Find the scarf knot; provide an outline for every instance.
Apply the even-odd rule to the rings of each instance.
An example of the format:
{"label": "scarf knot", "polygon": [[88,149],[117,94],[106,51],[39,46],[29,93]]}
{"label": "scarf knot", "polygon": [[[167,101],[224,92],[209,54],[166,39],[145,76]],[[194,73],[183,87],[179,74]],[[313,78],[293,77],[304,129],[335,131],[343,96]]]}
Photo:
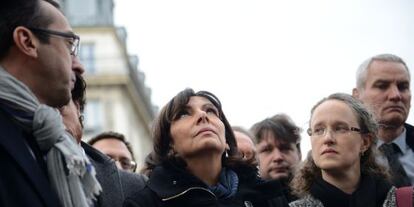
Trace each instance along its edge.
{"label": "scarf knot", "polygon": [[219,198],[229,198],[235,195],[237,191],[238,187],[238,184],[239,180],[237,174],[233,171],[229,169],[223,168],[221,172],[220,171],[219,183],[218,181],[217,185],[211,186],[209,186],[209,189]]}
{"label": "scarf knot", "polygon": [[26,131],[32,133],[41,150],[46,154],[46,160],[49,178],[51,183],[64,207],[86,207],[90,206],[101,191],[101,187],[95,176],[96,174],[95,170],[81,148],[76,142],[74,138],[65,130],[61,116],[57,110],[44,104],[40,104],[35,96],[28,87],[11,75],[0,66],[0,108],[6,112],[12,119]]}

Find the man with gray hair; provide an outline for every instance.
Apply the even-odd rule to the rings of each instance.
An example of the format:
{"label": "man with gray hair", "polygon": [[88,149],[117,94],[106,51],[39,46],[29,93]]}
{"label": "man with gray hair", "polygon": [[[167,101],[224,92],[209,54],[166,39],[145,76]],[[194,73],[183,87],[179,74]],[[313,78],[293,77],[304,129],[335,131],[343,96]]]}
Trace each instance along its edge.
{"label": "man with gray hair", "polygon": [[378,138],[379,138],[377,146],[387,159],[389,164],[393,184],[398,187],[414,185],[414,127],[406,123],[410,108],[411,97],[410,84],[410,74],[406,63],[400,57],[390,54],[381,54],[370,58],[362,63],[357,72],[356,88],[353,89],[353,96],[360,100],[370,109],[379,125]]}

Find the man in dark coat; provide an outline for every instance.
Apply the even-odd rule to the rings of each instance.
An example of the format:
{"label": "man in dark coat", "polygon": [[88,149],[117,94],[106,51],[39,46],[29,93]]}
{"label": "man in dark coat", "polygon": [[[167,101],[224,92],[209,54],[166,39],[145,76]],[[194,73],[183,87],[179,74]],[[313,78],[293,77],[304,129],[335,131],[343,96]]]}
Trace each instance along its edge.
{"label": "man in dark coat", "polygon": [[357,72],[357,77],[356,88],[353,89],[353,96],[360,100],[370,109],[379,125],[378,136],[379,140],[378,144],[379,150],[383,152],[388,161],[391,170],[392,180],[393,184],[398,187],[405,186],[410,186],[414,184],[414,141],[413,126],[405,123],[409,114],[411,98],[410,83],[410,74],[406,63],[400,57],[390,54],[381,54],[370,58],[362,63]]}
{"label": "man in dark coat", "polygon": [[[88,156],[96,170],[96,176],[102,187],[102,192],[94,206],[111,207],[121,206],[125,198],[138,192],[145,186],[146,177],[141,175],[124,171],[118,169],[115,163],[112,159],[81,140],[83,134],[82,131],[83,126],[81,112],[83,111],[85,103],[85,94],[86,84],[82,76],[78,73],[76,77],[74,88],[72,91],[72,99],[69,104],[61,108],[60,109],[63,119],[67,131],[72,134],[78,143],[80,143],[86,154]],[[84,70],[78,59],[74,58],[73,67],[77,67],[79,71],[83,72]]]}
{"label": "man in dark coat", "polygon": [[[51,0],[6,0],[1,2],[0,11],[0,121],[0,206],[5,207],[11,206],[15,207],[24,206],[38,207],[43,206],[56,207],[62,204],[59,200],[56,185],[52,184],[51,178],[50,167],[45,161],[45,155],[56,142],[51,142],[49,146],[42,146],[31,125],[41,105],[43,109],[50,109],[63,106],[70,100],[70,92],[73,84],[74,70],[71,66],[72,57],[76,55],[79,38],[73,32],[68,22],[59,9],[59,5]],[[65,195],[65,197],[70,199],[71,195]],[[59,170],[63,168],[53,168]]]}

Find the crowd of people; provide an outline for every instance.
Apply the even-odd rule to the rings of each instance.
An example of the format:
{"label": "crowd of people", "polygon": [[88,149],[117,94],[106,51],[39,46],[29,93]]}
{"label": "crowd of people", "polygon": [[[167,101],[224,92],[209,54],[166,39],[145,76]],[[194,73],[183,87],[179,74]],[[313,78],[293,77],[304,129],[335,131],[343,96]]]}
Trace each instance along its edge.
{"label": "crowd of people", "polygon": [[286,114],[277,114],[256,123],[249,129],[231,125],[225,115],[219,98],[207,91],[195,91],[189,88],[179,92],[162,108],[153,124],[153,149],[145,158],[145,164],[141,169],[137,169],[133,151],[125,135],[112,131],[102,132],[87,142],[83,141],[83,112],[86,102],[85,94],[86,84],[82,76],[85,70],[77,57],[80,37],[74,33],[56,0],[6,0],[0,10],[0,151],[0,207],[30,206],[69,207],[104,206],[110,207],[187,206],[244,206],[249,207],[304,206],[399,206],[413,206],[414,162],[414,127],[406,123],[411,104],[410,73],[406,63],[400,57],[390,54],[381,54],[369,58],[361,64],[357,71],[355,87],[351,94],[335,93],[317,102],[310,112],[308,133],[311,143],[311,151],[303,156],[300,147],[302,129]]}

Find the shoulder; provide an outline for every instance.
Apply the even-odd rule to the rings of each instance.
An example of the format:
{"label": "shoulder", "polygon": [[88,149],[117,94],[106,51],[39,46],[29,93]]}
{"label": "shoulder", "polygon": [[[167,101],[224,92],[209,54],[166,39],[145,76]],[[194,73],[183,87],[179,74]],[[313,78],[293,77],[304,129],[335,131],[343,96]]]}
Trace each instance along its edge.
{"label": "shoulder", "polygon": [[0,132],[0,137],[2,136],[7,137],[12,136],[16,137],[17,136],[23,137],[24,136],[23,129],[24,128],[22,128],[12,120],[12,118],[0,109],[0,128],[1,134]]}
{"label": "shoulder", "polygon": [[98,150],[94,148],[90,145],[82,141],[81,140],[81,145],[84,150],[86,154],[91,159],[95,162],[102,164],[110,161],[111,159],[107,156]]}
{"label": "shoulder", "polygon": [[409,124],[405,123],[404,126],[406,130],[406,141],[409,146],[413,151],[414,149],[414,126],[413,126]]}
{"label": "shoulder", "polygon": [[391,206],[389,207],[393,206],[397,206],[396,199],[396,188],[394,187],[392,187],[388,192],[385,200],[384,201],[383,206],[386,207]]}
{"label": "shoulder", "polygon": [[128,196],[125,200],[123,206],[126,207],[154,207],[161,206],[161,202],[157,195],[147,186],[144,187],[132,195]]}
{"label": "shoulder", "polygon": [[406,136],[409,137],[414,137],[414,126],[413,126],[409,124],[405,123],[404,126],[406,129]]}
{"label": "shoulder", "polygon": [[128,197],[136,194],[140,191],[145,187],[146,181],[149,179],[145,176],[140,174],[132,173],[120,170],[119,169],[120,178],[122,186],[122,187],[125,197]]}
{"label": "shoulder", "polygon": [[307,195],[302,198],[297,200],[290,203],[289,204],[290,207],[323,207],[323,206],[322,202],[315,198],[310,195]]}

